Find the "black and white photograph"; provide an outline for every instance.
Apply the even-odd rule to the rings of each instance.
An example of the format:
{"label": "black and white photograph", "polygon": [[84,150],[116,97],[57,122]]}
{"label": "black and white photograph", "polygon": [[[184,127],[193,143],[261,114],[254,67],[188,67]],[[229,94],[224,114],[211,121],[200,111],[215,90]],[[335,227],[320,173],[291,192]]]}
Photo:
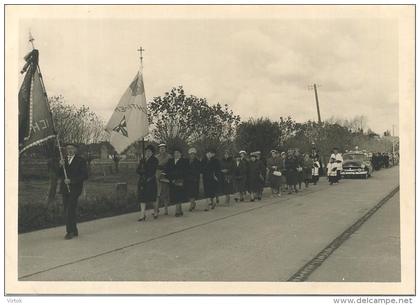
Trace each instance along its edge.
{"label": "black and white photograph", "polygon": [[415,5],[5,5],[5,177],[5,246],[6,292],[17,294],[144,294],[223,295],[352,294],[409,295],[414,293],[414,173]]}

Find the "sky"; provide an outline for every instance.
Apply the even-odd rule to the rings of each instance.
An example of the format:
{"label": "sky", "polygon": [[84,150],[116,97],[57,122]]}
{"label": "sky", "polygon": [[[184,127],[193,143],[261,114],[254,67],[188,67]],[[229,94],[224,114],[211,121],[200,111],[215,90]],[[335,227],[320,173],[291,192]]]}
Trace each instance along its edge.
{"label": "sky", "polygon": [[61,94],[69,104],[87,105],[106,122],[139,68],[139,54],[137,50],[141,45],[144,49],[144,80],[147,100],[165,93],[175,86],[182,85],[188,94],[206,98],[210,104],[218,103],[226,104],[243,119],[265,117],[275,120],[289,115],[298,122],[317,119],[314,92],[307,88],[312,84],[319,84],[318,92],[322,119],[333,117],[349,119],[359,115],[366,115],[368,127],[379,133],[392,129],[392,124],[398,125],[398,25],[391,19],[370,18],[350,19],[301,19],[297,18],[277,19],[110,19],[104,18],[84,19],[25,19],[20,23],[19,52],[20,63],[24,63],[23,57],[31,48],[27,40],[29,29],[35,38],[35,46],[40,50],[40,66],[49,96]]}

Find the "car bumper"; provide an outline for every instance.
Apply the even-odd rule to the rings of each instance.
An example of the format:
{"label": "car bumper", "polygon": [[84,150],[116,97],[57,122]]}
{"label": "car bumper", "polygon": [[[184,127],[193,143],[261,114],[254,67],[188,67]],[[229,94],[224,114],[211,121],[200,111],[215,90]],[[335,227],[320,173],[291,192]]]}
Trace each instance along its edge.
{"label": "car bumper", "polygon": [[363,175],[368,174],[368,171],[364,170],[360,171],[353,171],[355,170],[349,171],[343,170],[341,173],[341,175],[347,176],[346,175],[350,176],[357,175]]}

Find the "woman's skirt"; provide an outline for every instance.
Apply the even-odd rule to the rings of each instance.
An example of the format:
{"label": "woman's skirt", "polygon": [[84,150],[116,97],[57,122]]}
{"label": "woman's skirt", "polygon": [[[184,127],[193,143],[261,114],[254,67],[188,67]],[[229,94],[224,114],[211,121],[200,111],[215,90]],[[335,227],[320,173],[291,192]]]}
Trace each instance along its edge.
{"label": "woman's skirt", "polygon": [[235,177],[233,182],[234,187],[234,191],[237,192],[242,193],[246,192],[247,188],[246,184],[246,180],[245,177]]}
{"label": "woman's skirt", "polygon": [[155,178],[152,179],[148,181],[140,180],[139,180],[137,188],[137,196],[138,202],[147,204],[146,209],[150,209],[153,208],[154,202],[156,201],[157,197],[157,183]]}
{"label": "woman's skirt", "polygon": [[304,180],[306,181],[310,180],[308,181],[312,180],[312,168],[304,168],[303,171]]}
{"label": "woman's skirt", "polygon": [[223,175],[222,180],[221,186],[221,190],[224,195],[233,194],[234,189],[233,184],[233,180],[231,176],[229,176]]}
{"label": "woman's skirt", "polygon": [[262,178],[261,180],[261,177],[257,175],[250,175],[248,179],[248,184],[249,192],[255,192],[253,193],[260,191],[263,186],[264,186],[264,182]]}
{"label": "woman's skirt", "polygon": [[173,183],[170,183],[169,188],[169,195],[170,203],[172,204],[176,204],[186,202],[186,193],[185,188],[184,186],[180,186]]}
{"label": "woman's skirt", "polygon": [[283,176],[277,176],[272,173],[271,173],[269,177],[270,181],[270,186],[275,189],[279,188],[281,185],[283,180]]}
{"label": "woman's skirt", "polygon": [[197,179],[186,180],[186,193],[188,198],[186,199],[198,199],[199,195],[199,184],[200,180],[199,178]]}
{"label": "woman's skirt", "polygon": [[219,186],[218,187],[219,182],[214,179],[209,177],[205,177],[203,178],[203,182],[205,197],[208,198],[213,198],[215,197],[217,192],[218,192]]}
{"label": "woman's skirt", "polygon": [[298,175],[297,171],[292,170],[288,170],[286,173],[286,181],[288,185],[296,185],[298,182]]}

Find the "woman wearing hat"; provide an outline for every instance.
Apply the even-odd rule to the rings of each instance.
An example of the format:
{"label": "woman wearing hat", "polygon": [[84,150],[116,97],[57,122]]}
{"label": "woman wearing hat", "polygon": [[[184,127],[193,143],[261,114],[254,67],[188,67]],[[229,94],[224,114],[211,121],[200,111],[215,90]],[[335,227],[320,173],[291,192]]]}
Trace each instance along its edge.
{"label": "woman wearing hat", "polygon": [[273,196],[282,194],[281,193],[280,188],[282,175],[281,171],[282,163],[277,151],[275,150],[271,150],[271,156],[267,161],[267,165],[269,176],[269,180]]}
{"label": "woman wearing hat", "polygon": [[303,167],[304,159],[299,150],[299,149],[296,148],[294,151],[294,155],[298,166],[297,167],[297,182],[299,186],[299,189],[301,189],[302,185],[303,181],[304,183],[304,178]]}
{"label": "woman wearing hat", "polygon": [[169,190],[169,181],[166,175],[165,169],[168,161],[172,156],[167,153],[167,147],[165,143],[161,143],[159,146],[159,154],[156,156],[158,160],[158,169],[156,174],[158,181],[158,199],[156,202],[155,211],[155,215],[159,214],[160,206],[164,206],[165,215],[168,215]]}
{"label": "woman wearing hat", "polygon": [[222,192],[225,196],[225,204],[229,205],[230,201],[230,195],[233,194],[233,174],[235,166],[234,160],[233,159],[228,151],[226,151],[222,160],[221,161],[221,186]]}
{"label": "woman wearing hat", "polygon": [[169,198],[171,204],[175,204],[176,208],[175,215],[177,217],[183,216],[182,207],[182,203],[186,201],[186,193],[185,182],[187,174],[188,165],[188,161],[182,157],[182,153],[180,148],[174,148],[173,153],[173,157],[168,162],[165,171],[169,180]]}
{"label": "woman wearing hat", "polygon": [[259,197],[259,193],[261,188],[261,184],[262,186],[264,182],[265,169],[261,165],[262,163],[257,160],[257,155],[255,152],[251,154],[249,163],[248,164],[248,186],[252,203],[255,199],[261,200],[261,197]]}
{"label": "woman wearing hat", "polygon": [[280,166],[279,170],[281,173],[282,174],[280,178],[280,191],[279,195],[281,195],[281,193],[286,191],[287,185],[286,174],[286,172],[287,174],[285,165],[287,156],[286,152],[281,152],[280,157]]}
{"label": "woman wearing hat", "polygon": [[308,153],[304,154],[303,167],[303,175],[306,189],[309,185],[309,184],[312,180],[312,171],[314,164],[314,162],[310,157]]}
{"label": "woman wearing hat", "polygon": [[265,160],[266,159],[261,158],[261,151],[257,150],[255,153],[256,160],[261,171],[262,179],[261,183],[258,185],[258,189],[256,193],[256,196],[258,200],[261,200],[263,191],[264,191],[265,181],[265,180],[267,176],[267,164]]}
{"label": "woman wearing hat", "polygon": [[[157,189],[156,172],[158,165],[158,160],[154,155],[155,151],[154,146],[150,145],[145,148],[145,156],[141,160],[137,168],[137,173],[139,177],[137,189],[138,200],[140,204],[140,209],[141,215],[138,221],[142,221],[146,220],[146,211],[154,208],[154,204],[157,198]],[[157,217],[156,213],[154,216]]]}
{"label": "woman wearing hat", "polygon": [[221,177],[220,162],[215,156],[215,149],[209,149],[206,154],[206,158],[204,158],[202,162],[203,174],[203,178],[204,190],[206,198],[209,198],[209,201],[205,211],[208,211],[210,208],[213,209],[215,208],[215,200],[216,194],[218,190]]}
{"label": "woman wearing hat", "polygon": [[190,201],[190,206],[189,211],[193,211],[196,206],[196,200],[198,199],[199,193],[200,174],[202,173],[201,163],[197,156],[197,150],[194,148],[190,148],[188,151],[189,157],[188,162],[188,166],[186,178],[186,190],[187,196]]}
{"label": "woman wearing hat", "polygon": [[296,186],[298,181],[297,171],[298,165],[297,160],[294,155],[294,150],[290,149],[289,151],[288,149],[288,154],[286,159],[285,161],[286,179],[288,187],[288,194],[291,194],[293,189],[297,194],[298,191]]}
{"label": "woman wearing hat", "polygon": [[248,167],[248,162],[246,158],[246,152],[243,150],[241,150],[235,159],[233,173],[234,188],[235,192],[239,193],[239,198],[235,198],[235,201],[244,201],[244,198],[246,191]]}

